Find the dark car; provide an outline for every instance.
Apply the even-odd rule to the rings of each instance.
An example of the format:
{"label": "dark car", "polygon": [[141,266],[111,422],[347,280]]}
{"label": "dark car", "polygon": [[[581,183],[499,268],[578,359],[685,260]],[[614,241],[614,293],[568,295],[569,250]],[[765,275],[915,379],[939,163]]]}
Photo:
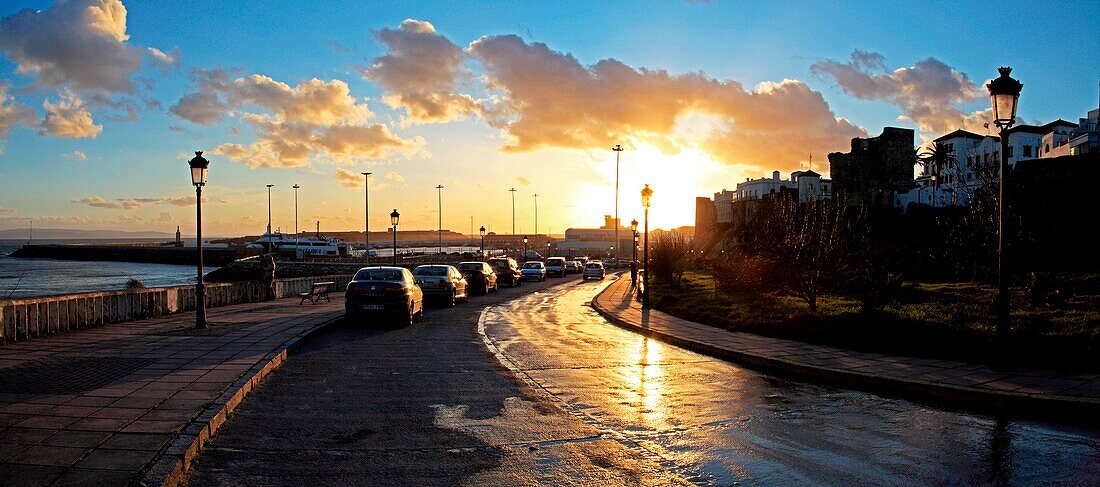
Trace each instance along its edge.
{"label": "dark car", "polygon": [[508,257],[489,258],[488,263],[492,267],[496,274],[499,283],[508,285],[510,287],[514,287],[521,284],[522,276],[520,268],[515,259]]}
{"label": "dark car", "polygon": [[423,305],[424,293],[409,270],[401,267],[367,267],[359,270],[348,284],[345,295],[345,316],[350,320],[356,320],[363,316],[384,316],[406,324],[412,324],[413,318],[423,315]]}
{"label": "dark car", "polygon": [[468,282],[460,271],[453,266],[442,264],[431,264],[416,267],[413,271],[413,275],[427,298],[433,298],[444,304],[452,306],[459,300],[465,301],[469,299],[468,288]]}
{"label": "dark car", "polygon": [[498,276],[490,265],[484,262],[478,261],[471,261],[458,264],[457,269],[462,273],[468,284],[468,288],[479,294],[484,295],[498,289]]}

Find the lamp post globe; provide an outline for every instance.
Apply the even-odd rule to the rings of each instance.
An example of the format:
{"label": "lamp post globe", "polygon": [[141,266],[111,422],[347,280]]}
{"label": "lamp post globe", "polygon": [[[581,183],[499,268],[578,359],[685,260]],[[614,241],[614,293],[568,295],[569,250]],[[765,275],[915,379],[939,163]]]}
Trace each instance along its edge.
{"label": "lamp post globe", "polygon": [[1023,84],[1009,76],[1011,72],[1011,67],[1002,67],[998,69],[1000,76],[986,85],[990,95],[995,124],[1000,128],[1000,141],[1001,145],[999,166],[998,227],[998,291],[996,301],[996,335],[1002,339],[1008,334],[1010,314],[1005,249],[1006,229],[1006,189],[1009,173],[1007,160],[1008,142],[1008,130],[1015,122],[1018,98],[1022,90]]}
{"label": "lamp post globe", "polygon": [[524,245],[524,249],[522,257],[522,262],[526,262],[527,259],[528,243],[529,240],[527,236],[524,236],[522,240]]}
{"label": "lamp post globe", "polygon": [[393,257],[392,261],[394,266],[397,266],[397,240],[396,235],[400,215],[396,209],[393,209],[390,215],[392,228],[393,252]]}
{"label": "lamp post globe", "polygon": [[207,327],[205,304],[205,289],[203,279],[203,247],[201,218],[202,188],[206,184],[208,167],[210,161],[202,157],[202,151],[195,151],[195,157],[188,161],[191,175],[191,181],[196,190],[196,232],[197,254],[197,275],[195,292],[196,300],[196,320],[195,327],[199,329]]}

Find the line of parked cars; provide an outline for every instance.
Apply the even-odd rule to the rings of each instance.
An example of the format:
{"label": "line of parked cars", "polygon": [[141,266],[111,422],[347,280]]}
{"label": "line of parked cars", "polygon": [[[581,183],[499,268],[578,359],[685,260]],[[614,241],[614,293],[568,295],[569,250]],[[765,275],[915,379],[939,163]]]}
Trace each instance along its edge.
{"label": "line of parked cars", "polygon": [[[495,257],[487,260],[462,262],[455,266],[444,264],[421,265],[411,271],[402,267],[381,266],[361,268],[347,286],[345,296],[345,315],[349,320],[369,315],[379,315],[409,324],[423,314],[425,301],[432,300],[449,306],[468,301],[471,295],[486,295],[499,289],[499,286],[518,287],[525,281],[546,281],[548,276],[564,277],[570,274],[583,273],[584,279],[605,277],[602,265],[597,261],[567,260],[563,257],[551,257],[544,261],[528,261],[521,266],[512,257]],[[590,272],[590,268],[599,270]]]}

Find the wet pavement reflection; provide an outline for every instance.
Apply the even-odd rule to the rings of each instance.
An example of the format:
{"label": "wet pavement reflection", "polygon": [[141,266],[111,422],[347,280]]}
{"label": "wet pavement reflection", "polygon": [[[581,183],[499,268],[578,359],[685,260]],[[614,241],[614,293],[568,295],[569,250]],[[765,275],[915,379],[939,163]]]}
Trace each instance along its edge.
{"label": "wet pavement reflection", "polygon": [[678,468],[687,477],[700,484],[731,485],[849,484],[876,485],[1100,485],[1100,429],[999,418],[767,375],[656,341],[609,324],[586,304],[602,286],[598,282],[556,286],[489,309],[482,321],[484,337],[498,350],[498,358],[608,436],[623,438],[645,455]]}

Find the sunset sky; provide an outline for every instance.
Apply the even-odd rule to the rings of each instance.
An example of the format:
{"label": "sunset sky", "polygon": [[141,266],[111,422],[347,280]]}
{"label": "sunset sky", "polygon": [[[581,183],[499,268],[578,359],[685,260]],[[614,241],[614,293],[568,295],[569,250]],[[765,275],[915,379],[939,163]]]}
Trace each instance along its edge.
{"label": "sunset sky", "polygon": [[960,127],[982,132],[989,104],[983,84],[1004,64],[1025,84],[1018,113],[1028,123],[1077,118],[1097,107],[1100,70],[1100,11],[1094,1],[1070,2],[593,2],[359,2],[74,0],[0,3],[0,228],[35,227],[141,230],[194,233],[194,199],[185,162],[198,149],[212,161],[204,207],[205,232],[215,235],[259,234],[266,223],[266,183],[273,187],[273,226],[293,231],[293,184],[298,183],[301,229],[352,230],[363,228],[362,171],[371,171],[371,229],[384,230],[393,207],[402,212],[402,229],[436,228],[436,185],[443,184],[443,227],[467,233],[473,225],[509,233],[511,222],[510,188],[515,186],[517,231],[533,233],[533,193],[539,195],[539,232],[561,233],[569,226],[598,226],[614,206],[614,144],[622,144],[620,214],[625,222],[641,215],[638,193],[644,182],[655,188],[652,227],[692,225],[695,199],[776,169],[788,172],[804,166],[812,152],[814,170],[827,172],[826,153],[846,149],[853,136],[878,135],[884,125],[915,127],[925,140]]}

